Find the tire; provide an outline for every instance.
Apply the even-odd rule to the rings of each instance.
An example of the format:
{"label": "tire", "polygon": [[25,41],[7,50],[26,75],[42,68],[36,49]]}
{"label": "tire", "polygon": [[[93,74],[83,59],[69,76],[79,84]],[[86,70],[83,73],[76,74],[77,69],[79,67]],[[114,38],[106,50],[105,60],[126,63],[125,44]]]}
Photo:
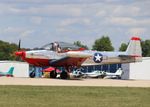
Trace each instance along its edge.
{"label": "tire", "polygon": [[31,72],[29,76],[32,78],[36,77],[35,76],[35,72]]}
{"label": "tire", "polygon": [[119,77],[118,75],[117,79],[121,79],[120,75]]}
{"label": "tire", "polygon": [[53,71],[51,71],[50,74],[50,78],[56,78],[57,76],[57,74],[55,70]]}
{"label": "tire", "polygon": [[63,71],[62,71],[60,75],[60,78],[63,79],[67,79],[68,77],[68,76],[67,72]]}
{"label": "tire", "polygon": [[106,75],[101,75],[100,78],[104,78],[105,76]]}

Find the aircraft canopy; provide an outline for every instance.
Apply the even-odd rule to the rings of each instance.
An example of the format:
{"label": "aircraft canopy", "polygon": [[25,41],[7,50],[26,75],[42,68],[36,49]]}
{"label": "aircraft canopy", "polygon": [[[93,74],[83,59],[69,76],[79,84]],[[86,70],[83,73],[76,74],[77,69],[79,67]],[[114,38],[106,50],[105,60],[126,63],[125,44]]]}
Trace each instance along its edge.
{"label": "aircraft canopy", "polygon": [[58,49],[59,47],[62,51],[66,50],[64,51],[69,50],[78,50],[81,48],[77,46],[70,43],[62,42],[52,42],[54,43],[50,43],[43,46],[42,49],[54,50],[53,51],[55,50],[55,45]]}

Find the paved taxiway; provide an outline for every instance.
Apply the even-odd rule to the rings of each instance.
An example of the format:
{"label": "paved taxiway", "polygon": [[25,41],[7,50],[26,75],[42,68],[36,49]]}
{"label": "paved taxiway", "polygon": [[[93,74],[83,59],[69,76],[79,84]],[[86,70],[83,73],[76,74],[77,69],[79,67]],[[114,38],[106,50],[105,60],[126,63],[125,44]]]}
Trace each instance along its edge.
{"label": "paved taxiway", "polygon": [[24,85],[41,86],[104,86],[121,87],[150,87],[150,80],[120,80],[104,79],[86,79],[70,80],[53,79],[39,78],[22,78],[0,77],[0,85]]}

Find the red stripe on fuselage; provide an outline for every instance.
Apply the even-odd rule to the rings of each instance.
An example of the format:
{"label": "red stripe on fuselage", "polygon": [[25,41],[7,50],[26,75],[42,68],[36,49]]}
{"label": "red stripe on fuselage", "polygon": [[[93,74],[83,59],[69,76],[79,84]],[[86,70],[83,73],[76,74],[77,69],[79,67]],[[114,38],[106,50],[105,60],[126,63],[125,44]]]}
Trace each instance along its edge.
{"label": "red stripe on fuselage", "polygon": [[44,67],[49,66],[54,66],[58,67],[56,66],[60,67],[63,66],[61,67],[66,66],[79,66],[87,59],[85,58],[69,58],[65,60],[59,61],[56,63],[52,65],[50,65],[50,60],[48,59],[38,59],[28,58],[23,59],[30,64],[36,66]]}
{"label": "red stripe on fuselage", "polygon": [[36,66],[44,67],[45,66],[51,66],[49,64],[49,60],[47,59],[38,59],[28,58],[23,59],[30,64]]}

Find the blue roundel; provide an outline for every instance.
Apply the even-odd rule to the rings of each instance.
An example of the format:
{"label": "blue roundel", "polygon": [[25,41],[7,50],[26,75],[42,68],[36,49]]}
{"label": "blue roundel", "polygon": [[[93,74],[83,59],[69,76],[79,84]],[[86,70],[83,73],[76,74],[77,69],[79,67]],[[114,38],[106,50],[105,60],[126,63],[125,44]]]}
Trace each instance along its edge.
{"label": "blue roundel", "polygon": [[100,53],[95,53],[93,59],[95,63],[99,63],[102,62],[103,58],[103,55]]}

